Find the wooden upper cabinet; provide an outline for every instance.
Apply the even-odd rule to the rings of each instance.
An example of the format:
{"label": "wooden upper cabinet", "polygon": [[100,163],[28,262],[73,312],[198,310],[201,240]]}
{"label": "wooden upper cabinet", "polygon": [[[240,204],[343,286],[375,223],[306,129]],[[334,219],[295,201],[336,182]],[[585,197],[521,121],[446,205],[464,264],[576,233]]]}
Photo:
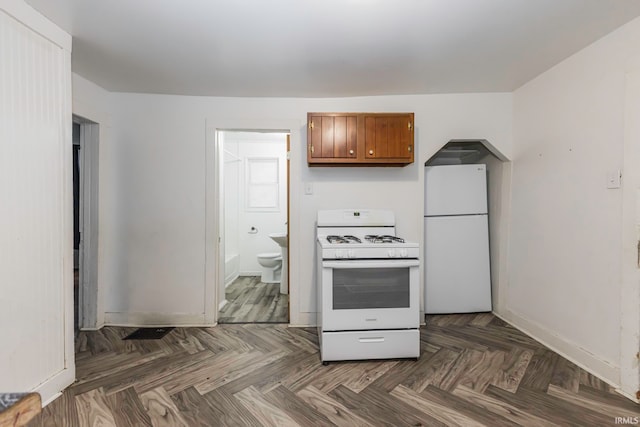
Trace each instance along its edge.
{"label": "wooden upper cabinet", "polygon": [[413,114],[399,115],[378,115],[365,115],[365,157],[369,159],[410,159],[413,163]]}
{"label": "wooden upper cabinet", "polygon": [[320,159],[323,161],[333,159],[340,159],[347,160],[357,158],[357,115],[352,115],[327,114],[325,115],[310,115],[308,118],[308,139],[309,143],[308,152],[308,159]]}
{"label": "wooden upper cabinet", "polygon": [[404,166],[414,161],[414,113],[308,113],[308,122],[307,137],[308,141],[307,154],[308,163],[312,166],[322,165],[329,166],[345,165],[360,166]]}

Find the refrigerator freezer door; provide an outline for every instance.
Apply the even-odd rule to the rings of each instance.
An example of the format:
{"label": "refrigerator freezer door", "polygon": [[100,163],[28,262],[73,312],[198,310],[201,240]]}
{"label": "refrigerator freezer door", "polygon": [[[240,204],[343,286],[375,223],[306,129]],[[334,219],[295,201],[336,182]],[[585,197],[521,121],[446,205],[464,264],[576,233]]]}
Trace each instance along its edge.
{"label": "refrigerator freezer door", "polygon": [[425,310],[427,314],[444,313],[484,312],[492,310],[491,297],[490,265],[488,235],[488,215],[472,215],[468,216],[430,217],[425,218]]}
{"label": "refrigerator freezer door", "polygon": [[457,165],[435,166],[425,168],[425,216],[451,215],[482,214],[487,213],[487,189],[486,168],[485,164],[472,164],[468,165]]}

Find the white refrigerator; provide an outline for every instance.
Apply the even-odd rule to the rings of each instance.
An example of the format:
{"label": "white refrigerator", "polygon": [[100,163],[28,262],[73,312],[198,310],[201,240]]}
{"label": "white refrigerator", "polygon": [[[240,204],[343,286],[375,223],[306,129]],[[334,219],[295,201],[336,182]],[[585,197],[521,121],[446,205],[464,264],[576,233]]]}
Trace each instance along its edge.
{"label": "white refrigerator", "polygon": [[425,310],[426,314],[486,312],[492,310],[488,222],[486,165],[482,164],[460,165],[428,166],[425,171]]}

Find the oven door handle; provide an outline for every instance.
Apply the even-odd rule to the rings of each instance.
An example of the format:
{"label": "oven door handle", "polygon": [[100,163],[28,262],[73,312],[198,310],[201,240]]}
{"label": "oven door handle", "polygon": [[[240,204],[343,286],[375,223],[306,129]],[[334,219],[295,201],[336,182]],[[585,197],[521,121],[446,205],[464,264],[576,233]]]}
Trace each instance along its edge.
{"label": "oven door handle", "polygon": [[403,259],[401,260],[395,259],[390,261],[384,260],[360,260],[338,261],[322,261],[322,268],[341,269],[354,269],[377,268],[400,268],[419,267],[419,260],[415,259]]}

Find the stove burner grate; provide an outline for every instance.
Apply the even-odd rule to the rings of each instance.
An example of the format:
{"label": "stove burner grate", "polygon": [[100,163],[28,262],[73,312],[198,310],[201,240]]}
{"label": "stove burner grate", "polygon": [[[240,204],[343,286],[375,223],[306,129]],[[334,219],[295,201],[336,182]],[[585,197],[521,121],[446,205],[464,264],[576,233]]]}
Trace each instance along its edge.
{"label": "stove burner grate", "polygon": [[405,243],[404,239],[395,236],[387,235],[366,235],[365,238],[368,241],[372,243]]}
{"label": "stove burner grate", "polygon": [[326,240],[330,243],[340,243],[344,244],[353,243],[361,243],[361,240],[357,237],[350,235],[338,236],[340,235],[329,235]]}

